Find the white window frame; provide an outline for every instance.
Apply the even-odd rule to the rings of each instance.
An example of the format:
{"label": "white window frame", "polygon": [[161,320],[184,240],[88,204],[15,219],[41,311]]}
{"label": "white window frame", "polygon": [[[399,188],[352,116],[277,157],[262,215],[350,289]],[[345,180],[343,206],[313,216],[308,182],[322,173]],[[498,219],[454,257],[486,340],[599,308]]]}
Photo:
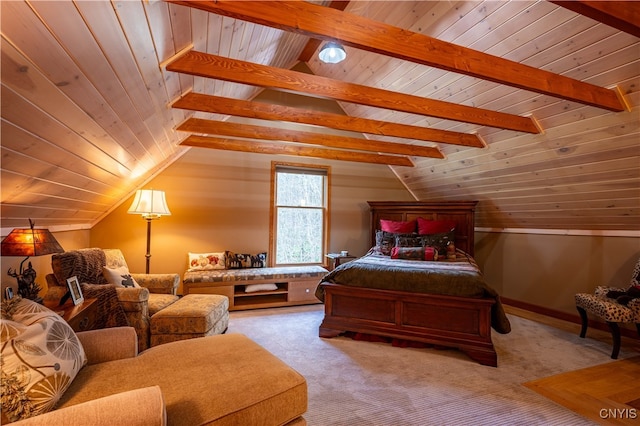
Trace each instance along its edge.
{"label": "white window frame", "polygon": [[295,172],[315,174],[319,174],[324,176],[324,205],[322,209],[323,215],[323,226],[322,249],[321,259],[317,263],[299,264],[292,265],[306,265],[310,264],[317,265],[324,265],[326,251],[329,246],[329,224],[331,176],[331,166],[281,162],[272,161],[271,165],[271,185],[270,230],[269,238],[270,250],[269,262],[270,266],[286,266],[286,264],[276,264],[277,252],[277,213],[278,207],[288,207],[286,206],[278,206],[276,197],[277,191],[277,181],[276,176],[278,171],[284,169]]}

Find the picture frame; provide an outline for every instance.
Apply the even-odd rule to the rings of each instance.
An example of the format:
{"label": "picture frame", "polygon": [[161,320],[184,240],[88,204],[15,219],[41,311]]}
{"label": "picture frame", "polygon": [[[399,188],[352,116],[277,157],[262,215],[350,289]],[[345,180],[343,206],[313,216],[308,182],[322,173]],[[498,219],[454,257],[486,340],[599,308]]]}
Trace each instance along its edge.
{"label": "picture frame", "polygon": [[74,305],[78,305],[83,303],[84,299],[78,278],[77,279],[77,275],[67,279],[67,286],[69,290],[70,295]]}

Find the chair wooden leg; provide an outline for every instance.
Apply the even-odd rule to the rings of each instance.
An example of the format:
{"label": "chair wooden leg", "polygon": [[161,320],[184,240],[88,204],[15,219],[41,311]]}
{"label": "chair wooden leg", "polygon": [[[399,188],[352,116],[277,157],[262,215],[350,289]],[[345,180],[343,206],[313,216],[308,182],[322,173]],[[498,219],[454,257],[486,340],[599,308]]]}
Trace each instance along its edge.
{"label": "chair wooden leg", "polygon": [[640,323],[635,323],[638,334],[640,337]]}
{"label": "chair wooden leg", "polygon": [[611,331],[612,336],[613,340],[613,350],[611,356],[612,359],[617,359],[619,352],[620,348],[621,340],[620,332],[618,324],[614,322],[607,322],[608,325]]}
{"label": "chair wooden leg", "polygon": [[583,338],[587,335],[586,334],[588,323],[588,319],[586,311],[582,308],[578,306],[576,307],[580,315],[582,323],[580,334],[580,337]]}

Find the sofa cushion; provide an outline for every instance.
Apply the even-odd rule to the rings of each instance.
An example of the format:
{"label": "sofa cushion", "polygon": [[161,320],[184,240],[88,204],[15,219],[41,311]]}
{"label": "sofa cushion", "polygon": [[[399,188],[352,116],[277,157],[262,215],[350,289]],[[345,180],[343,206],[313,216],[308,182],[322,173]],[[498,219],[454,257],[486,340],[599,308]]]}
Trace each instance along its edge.
{"label": "sofa cushion", "polygon": [[168,343],[150,348],[135,358],[120,360],[84,367],[61,400],[60,406],[64,407],[131,389],[157,385],[161,388],[167,410],[167,416],[171,425],[260,424],[284,424],[302,415],[307,410],[307,386],[304,377],[259,345],[242,334],[224,334]]}
{"label": "sofa cushion", "polygon": [[150,293],[148,300],[148,307],[149,317],[153,316],[158,312],[164,309],[179,300],[179,296],[170,294],[162,294]]}
{"label": "sofa cushion", "polygon": [[2,348],[1,354],[2,362],[1,372],[2,376],[2,412],[12,421],[30,417],[50,411],[58,401],[86,362],[86,357],[82,346],[71,327],[57,314],[43,306],[30,300],[18,298],[8,302],[3,302],[2,317],[0,321]]}

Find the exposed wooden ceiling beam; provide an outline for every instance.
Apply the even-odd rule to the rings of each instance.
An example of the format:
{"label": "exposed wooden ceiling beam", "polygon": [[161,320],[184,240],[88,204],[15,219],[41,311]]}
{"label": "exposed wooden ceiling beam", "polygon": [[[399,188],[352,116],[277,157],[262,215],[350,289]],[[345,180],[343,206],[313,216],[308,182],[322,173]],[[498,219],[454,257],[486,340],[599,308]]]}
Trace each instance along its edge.
{"label": "exposed wooden ceiling beam", "polygon": [[242,61],[196,51],[190,51],[167,64],[167,70],[176,72],[257,86],[290,91],[342,101],[463,122],[531,133],[540,133],[539,129],[531,118],[467,106],[374,88],[299,72]]}
{"label": "exposed wooden ceiling beam", "polygon": [[[317,39],[310,39],[305,46],[299,56],[298,60],[304,62],[308,62],[316,51],[322,41]],[[344,11],[350,2],[348,1],[333,1],[327,6],[337,10]]]}
{"label": "exposed wooden ceiling beam", "polygon": [[324,40],[338,40],[348,46],[491,81],[547,95],[615,111],[622,111],[626,109],[616,90],[604,88],[464,47],[345,12],[301,1],[189,1],[167,0],[172,3],[179,4],[250,22],[297,33]]}
{"label": "exposed wooden ceiling beam", "polygon": [[636,1],[583,1],[579,0],[563,1],[558,1],[550,0],[550,2],[582,15],[586,16],[599,22],[640,38],[640,2]]}
{"label": "exposed wooden ceiling beam", "polygon": [[280,128],[259,126],[243,123],[224,122],[194,118],[189,118],[177,127],[177,130],[211,135],[236,137],[252,139],[291,142],[324,146],[328,147],[352,150],[371,151],[386,154],[395,154],[435,158],[445,158],[440,150],[434,147],[368,140],[314,132],[309,132]]}
{"label": "exposed wooden ceiling beam", "polygon": [[326,127],[341,130],[377,135],[419,140],[480,148],[487,146],[478,135],[444,130],[426,128],[422,127],[368,119],[291,107],[251,101],[247,101],[190,92],[172,104],[171,107],[197,111],[266,120],[285,121]]}
{"label": "exposed wooden ceiling beam", "polygon": [[301,156],[327,159],[345,161],[369,163],[410,167],[414,167],[413,163],[409,157],[339,150],[323,148],[289,145],[280,143],[248,141],[234,139],[210,137],[206,136],[190,135],[179,145],[213,149],[237,151],[244,152],[279,155],[286,155]]}

